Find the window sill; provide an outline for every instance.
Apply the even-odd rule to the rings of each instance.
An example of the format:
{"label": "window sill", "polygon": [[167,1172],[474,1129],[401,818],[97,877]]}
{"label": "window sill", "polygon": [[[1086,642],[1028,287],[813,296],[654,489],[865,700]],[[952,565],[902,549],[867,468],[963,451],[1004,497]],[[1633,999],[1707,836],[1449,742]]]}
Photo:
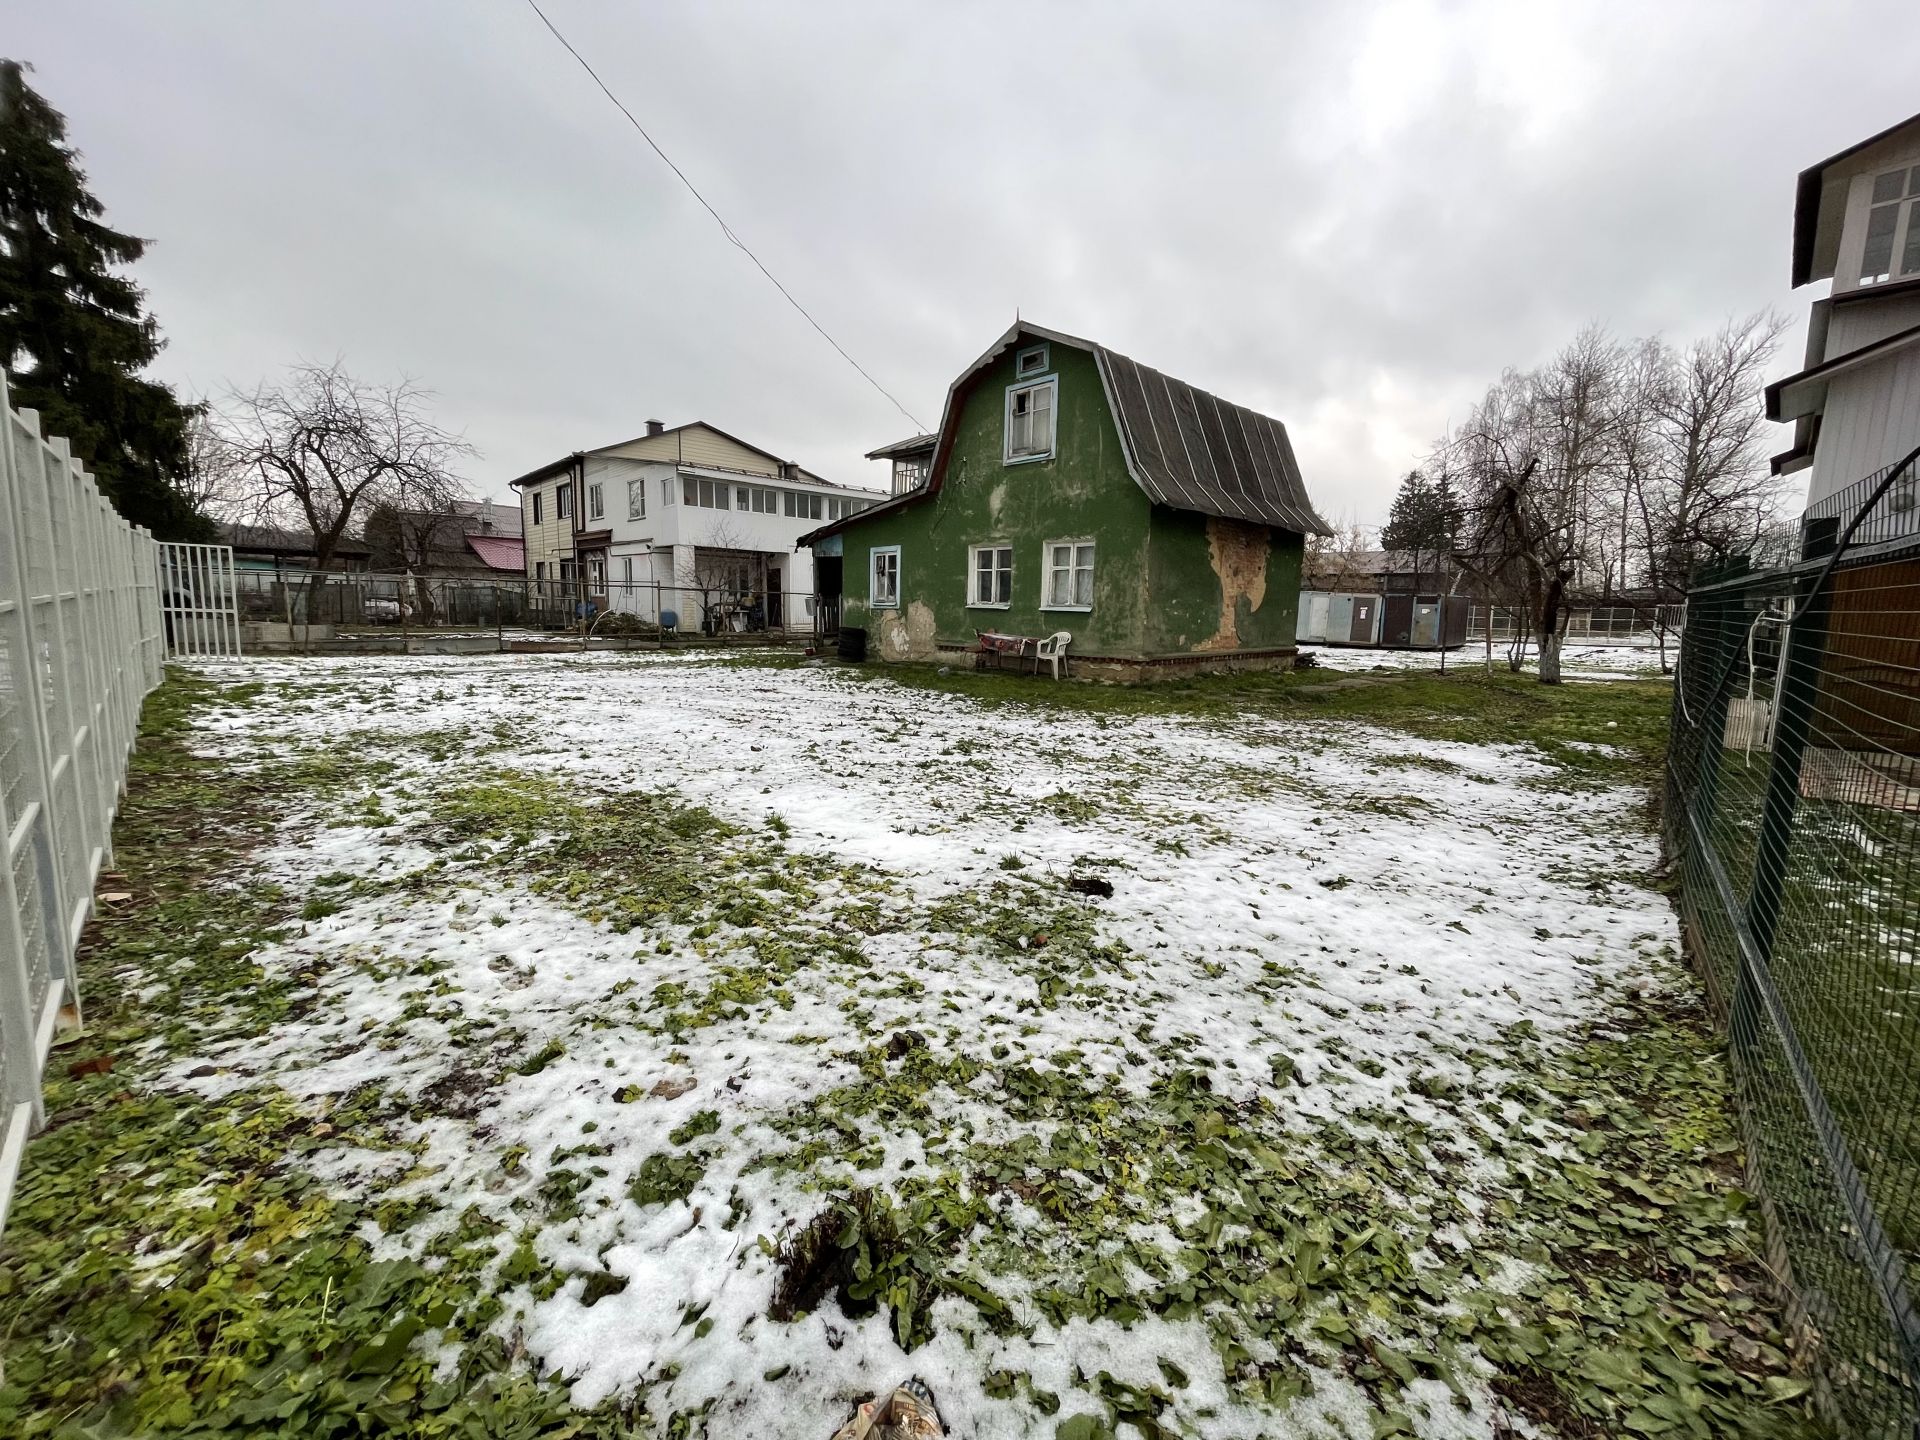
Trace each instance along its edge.
{"label": "window sill", "polygon": [[1012,602],[980,602],[968,601],[965,608],[969,609],[990,610],[1009,610]]}
{"label": "window sill", "polygon": [[1009,466],[1046,461],[1054,458],[1055,452],[1049,451],[1041,454],[1023,455],[1008,455],[1004,457],[1004,465]]}
{"label": "window sill", "polygon": [[867,602],[869,610],[896,610],[900,608],[898,600],[886,602],[871,600]]}
{"label": "window sill", "polygon": [[1040,608],[1043,613],[1090,613],[1094,606],[1088,605],[1042,605]]}

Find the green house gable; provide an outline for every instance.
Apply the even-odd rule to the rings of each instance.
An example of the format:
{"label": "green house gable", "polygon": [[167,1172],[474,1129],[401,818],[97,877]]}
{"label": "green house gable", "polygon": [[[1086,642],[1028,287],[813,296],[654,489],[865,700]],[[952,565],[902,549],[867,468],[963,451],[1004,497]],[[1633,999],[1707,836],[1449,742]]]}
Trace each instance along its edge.
{"label": "green house gable", "polygon": [[[1050,332],[1018,326],[957,382],[949,398],[930,480],[923,489],[815,532],[817,554],[841,554],[840,624],[867,630],[869,654],[887,661],[962,659],[976,650],[978,631],[1035,636],[1070,633],[1069,662],[1083,673],[1205,668],[1257,658],[1285,664],[1293,654],[1302,533],[1234,515],[1209,514],[1150,499],[1145,484],[1172,491],[1183,475],[1164,466],[1146,480],[1136,478],[1137,452],[1152,444],[1153,417],[1140,399],[1116,412],[1112,389],[1156,372],[1116,370],[1111,352]],[[1250,484],[1225,457],[1262,440],[1210,396],[1204,435],[1183,389],[1170,392],[1188,409],[1158,424],[1183,459],[1207,443],[1224,458],[1203,472],[1219,493],[1203,502],[1216,509],[1253,508],[1232,486]],[[1133,453],[1121,436],[1122,423],[1142,430]],[[1318,525],[1300,490],[1297,512]],[[1044,416],[1050,417],[1051,443],[1043,448]],[[1219,429],[1222,414],[1233,428],[1229,440]]]}

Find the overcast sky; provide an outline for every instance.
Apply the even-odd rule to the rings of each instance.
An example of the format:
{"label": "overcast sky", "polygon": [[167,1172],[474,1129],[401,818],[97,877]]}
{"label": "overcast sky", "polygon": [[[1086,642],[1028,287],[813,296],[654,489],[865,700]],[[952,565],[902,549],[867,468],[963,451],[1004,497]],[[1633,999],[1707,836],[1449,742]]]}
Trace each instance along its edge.
{"label": "overcast sky", "polygon": [[[546,11],[775,274],[912,414],[934,425],[948,384],[1015,316],[1088,337],[1287,423],[1315,502],[1328,516],[1380,521],[1398,475],[1504,366],[1538,363],[1586,320],[1681,340],[1769,304],[1799,319],[1821,287],[1786,288],[1794,173],[1920,108],[1920,3],[1882,3],[1393,3],[651,4],[540,0]],[[64,114],[111,221],[156,242],[136,271],[169,342],[158,373],[196,395],[258,380],[292,359],[342,356],[363,379],[413,374],[437,391],[440,418],[480,447],[471,478],[486,493],[544,460],[639,434],[646,418],[707,421],[841,482],[883,486],[882,467],[861,454],[914,428],[788,307],[518,0],[107,3],[9,4],[0,49],[37,67],[33,82]],[[1797,328],[1775,372],[1798,366]]]}

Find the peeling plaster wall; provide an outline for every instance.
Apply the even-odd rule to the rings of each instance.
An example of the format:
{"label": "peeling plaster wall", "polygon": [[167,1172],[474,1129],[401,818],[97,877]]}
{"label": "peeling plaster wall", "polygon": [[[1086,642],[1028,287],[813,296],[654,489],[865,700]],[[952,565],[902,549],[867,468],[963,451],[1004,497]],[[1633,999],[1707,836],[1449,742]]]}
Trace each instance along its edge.
{"label": "peeling plaster wall", "polygon": [[1225,653],[1241,650],[1262,651],[1294,647],[1298,583],[1304,542],[1299,534],[1161,508],[1155,509],[1151,571],[1152,590],[1156,601],[1148,654]]}

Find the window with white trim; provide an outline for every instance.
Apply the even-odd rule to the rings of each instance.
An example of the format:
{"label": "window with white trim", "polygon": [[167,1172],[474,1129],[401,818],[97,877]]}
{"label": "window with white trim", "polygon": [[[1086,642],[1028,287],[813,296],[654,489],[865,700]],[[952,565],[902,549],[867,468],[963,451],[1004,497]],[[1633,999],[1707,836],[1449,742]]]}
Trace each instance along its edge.
{"label": "window with white trim", "polygon": [[647,518],[647,482],[643,480],[628,480],[627,485],[627,519],[632,520],[643,520]]}
{"label": "window with white trim", "polygon": [[753,487],[750,493],[750,508],[754,513],[775,514],[778,509],[778,492],[772,488]]}
{"label": "window with white trim", "polygon": [[589,518],[598,520],[604,517],[604,500],[603,487],[600,482],[595,482],[588,485],[587,494]]}
{"label": "window with white trim", "polygon": [[1049,350],[1045,344],[1026,348],[1017,353],[1015,367],[1016,378],[1024,379],[1044,374],[1048,368]]}
{"label": "window with white trim", "polygon": [[1864,285],[1884,282],[1896,277],[1920,275],[1920,164],[1880,174],[1873,181],[1859,283]]}
{"label": "window with white trim", "polygon": [[976,545],[970,549],[970,576],[968,606],[976,608],[1005,608],[1010,606],[1014,549],[1009,545]]}
{"label": "window with white trim", "polygon": [[823,497],[818,494],[810,494],[788,491],[785,495],[785,513],[788,517],[814,519],[823,518]]}
{"label": "window with white trim", "polygon": [[624,556],[622,560],[622,584],[630,587],[634,582],[634,562],[632,556]]}
{"label": "window with white trim", "polygon": [[1054,413],[1058,378],[1049,378],[1032,384],[1009,387],[1007,391],[1005,432],[1005,459],[1008,463],[1048,458],[1054,453]]}
{"label": "window with white trim", "polygon": [[604,557],[594,556],[588,562],[589,589],[591,593],[604,594],[606,590],[606,570]]}
{"label": "window with white trim", "polygon": [[569,518],[572,513],[572,486],[570,482],[558,486],[555,493],[556,497],[555,513],[557,518]]}
{"label": "window with white trim", "polygon": [[1095,546],[1092,541],[1051,541],[1045,546],[1046,588],[1043,609],[1064,610],[1087,610],[1092,607]]}
{"label": "window with white trim", "polygon": [[899,608],[900,551],[898,546],[874,548],[870,553],[870,580],[869,603],[874,608]]}

